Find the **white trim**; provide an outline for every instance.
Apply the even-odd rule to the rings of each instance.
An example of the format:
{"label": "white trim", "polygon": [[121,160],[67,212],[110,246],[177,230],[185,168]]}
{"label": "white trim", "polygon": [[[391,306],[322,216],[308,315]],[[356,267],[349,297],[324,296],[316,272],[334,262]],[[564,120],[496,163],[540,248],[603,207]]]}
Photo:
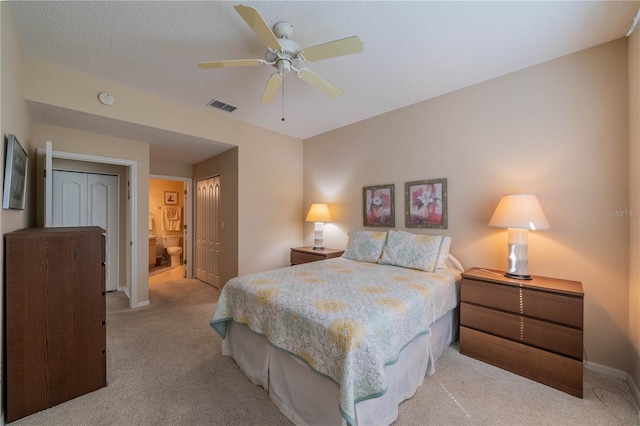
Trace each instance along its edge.
{"label": "white trim", "polygon": [[589,361],[587,361],[584,365],[586,369],[596,373],[602,374],[607,376],[626,381],[628,376],[627,372],[599,364]]}
{"label": "white trim", "polygon": [[[52,224],[52,193],[53,189],[52,182],[52,178],[45,178],[45,211],[44,226],[49,228]],[[45,176],[52,176],[52,154],[53,150],[51,141],[46,141],[45,160]]]}
{"label": "white trim", "polygon": [[150,304],[149,300],[147,300],[136,304],[134,307],[134,308],[138,308],[143,307],[151,305]]}
{"label": "white trim", "polygon": [[130,218],[131,245],[130,246],[130,286],[129,307],[132,308],[149,305],[149,300],[137,302],[137,243],[137,166],[137,161],[117,158],[99,156],[61,151],[52,151],[52,158],[56,158],[99,163],[118,165],[125,166],[130,168],[130,199],[129,199],[131,211]]}
{"label": "white trim", "polygon": [[587,369],[593,372],[601,374],[621,380],[626,382],[635,400],[639,416],[640,414],[640,392],[636,384],[633,380],[631,376],[627,373],[621,370],[616,369],[599,364],[588,361],[583,365]]}

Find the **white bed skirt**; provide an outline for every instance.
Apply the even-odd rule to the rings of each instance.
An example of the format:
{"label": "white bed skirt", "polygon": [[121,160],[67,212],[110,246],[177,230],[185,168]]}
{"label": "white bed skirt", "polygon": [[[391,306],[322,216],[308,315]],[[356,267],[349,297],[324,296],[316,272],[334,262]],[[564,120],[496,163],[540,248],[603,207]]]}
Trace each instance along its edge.
{"label": "white bed skirt", "polygon": [[[222,354],[232,356],[242,371],[254,384],[262,386],[268,392],[271,399],[284,415],[297,425],[343,425],[347,423],[339,411],[339,388],[334,382],[314,372],[302,361],[269,345],[265,337],[255,333],[246,326],[230,321],[227,337],[222,341]],[[413,396],[427,374],[435,373],[434,364],[446,347],[456,340],[458,327],[458,309],[448,313],[432,326],[429,333],[416,338],[402,351],[396,363],[385,367],[388,389],[385,395],[356,403],[356,425],[389,425],[398,418],[398,405],[403,401]]]}

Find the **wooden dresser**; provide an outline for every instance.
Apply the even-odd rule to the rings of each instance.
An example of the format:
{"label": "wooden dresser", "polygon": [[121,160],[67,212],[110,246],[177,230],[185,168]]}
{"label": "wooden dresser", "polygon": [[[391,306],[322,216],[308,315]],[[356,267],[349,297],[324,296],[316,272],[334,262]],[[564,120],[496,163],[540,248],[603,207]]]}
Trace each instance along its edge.
{"label": "wooden dresser", "polygon": [[290,257],[290,261],[291,265],[295,265],[323,260],[331,258],[340,257],[344,252],[344,250],[339,250],[326,248],[322,250],[313,250],[313,246],[305,246],[303,247],[291,248]]}
{"label": "wooden dresser", "polygon": [[579,397],[583,397],[583,290],[580,282],[534,276],[532,280],[518,280],[505,277],[504,272],[479,268],[472,268],[462,274],[460,316],[460,352],[464,354]]}
{"label": "wooden dresser", "polygon": [[106,330],[104,230],[98,227],[81,227],[77,228],[31,228],[5,234],[6,294],[5,301],[6,323],[6,372],[7,422],[11,422],[36,412],[106,386]]}

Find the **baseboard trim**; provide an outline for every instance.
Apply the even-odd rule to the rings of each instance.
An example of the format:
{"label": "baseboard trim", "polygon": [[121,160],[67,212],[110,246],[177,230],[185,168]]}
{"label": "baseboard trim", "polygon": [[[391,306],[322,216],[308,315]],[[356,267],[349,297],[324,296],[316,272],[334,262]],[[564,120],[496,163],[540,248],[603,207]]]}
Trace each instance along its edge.
{"label": "baseboard trim", "polygon": [[585,364],[585,368],[591,371],[602,374],[607,376],[616,378],[621,380],[626,381],[628,376],[627,372],[592,362],[588,360]]}
{"label": "baseboard trim", "polygon": [[636,384],[631,376],[632,375],[627,375],[627,380],[626,380],[629,387],[633,396],[634,396],[639,413],[640,411],[640,391],[637,384]]}
{"label": "baseboard trim", "polygon": [[634,398],[640,415],[640,391],[637,385],[629,374],[620,370],[609,367],[599,364],[587,361],[585,364],[585,368],[591,371],[611,377],[619,379],[625,381],[629,387],[632,394]]}
{"label": "baseboard trim", "polygon": [[[147,301],[138,302],[133,305],[134,310],[136,308],[144,307],[150,305],[150,304],[149,300],[145,300]],[[128,287],[121,287],[120,286],[119,291],[123,291],[125,294],[129,299],[131,302],[131,298]]]}

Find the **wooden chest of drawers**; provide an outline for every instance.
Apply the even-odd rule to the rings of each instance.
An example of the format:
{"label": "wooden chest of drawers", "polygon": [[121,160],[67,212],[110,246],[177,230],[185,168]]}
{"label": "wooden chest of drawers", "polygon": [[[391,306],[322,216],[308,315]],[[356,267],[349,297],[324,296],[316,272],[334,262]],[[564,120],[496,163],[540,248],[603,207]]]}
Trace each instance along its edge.
{"label": "wooden chest of drawers", "polygon": [[583,290],[580,282],[533,276],[533,280],[519,280],[507,278],[499,271],[478,268],[474,268],[463,273],[461,290],[460,347],[461,353],[558,389],[578,397],[582,397],[583,367],[582,363],[583,345]]}
{"label": "wooden chest of drawers", "polygon": [[290,259],[291,265],[295,265],[323,260],[331,258],[340,257],[344,252],[344,250],[339,250],[326,248],[322,250],[313,250],[313,246],[306,246],[304,247],[291,248]]}
{"label": "wooden chest of drawers", "polygon": [[98,227],[78,227],[74,228],[31,228],[5,234],[6,294],[5,302],[6,322],[6,415],[8,423],[106,386],[106,308],[105,285],[105,231]]}

